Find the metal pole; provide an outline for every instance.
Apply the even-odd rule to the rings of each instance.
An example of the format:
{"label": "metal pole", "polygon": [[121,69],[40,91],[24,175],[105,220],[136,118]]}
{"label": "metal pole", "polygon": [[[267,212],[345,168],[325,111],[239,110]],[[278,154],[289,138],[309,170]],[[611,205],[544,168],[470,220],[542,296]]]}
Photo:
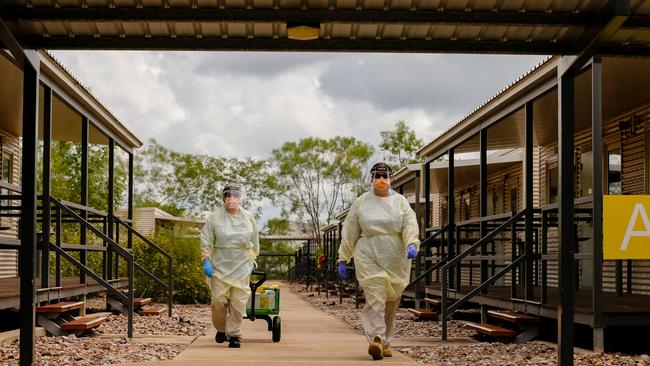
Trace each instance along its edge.
{"label": "metal pole", "polygon": [[51,227],[50,186],[51,170],[51,155],[52,111],[52,90],[48,86],[44,86],[44,91],[43,146],[43,162],[42,193],[42,233],[41,240],[42,244],[41,277],[41,288],[49,288],[49,246]]}
{"label": "metal pole", "polygon": [[[89,121],[87,117],[83,116],[82,119],[81,153],[81,180],[80,203],[83,207],[88,205],[88,157],[89,151],[88,147],[89,143]],[[84,225],[80,223],[80,245],[87,245],[87,231]],[[87,250],[80,250],[80,261],[84,266],[87,265]],[[80,283],[85,283],[86,279],[86,274],[84,271],[80,271]],[[88,217],[88,210],[84,210],[80,212],[80,216],[87,221]]]}
{"label": "metal pole", "polygon": [[[416,221],[419,225],[421,221],[420,206],[420,171],[415,171],[415,205]],[[421,248],[415,260],[415,273],[416,279],[421,273],[421,262],[426,252],[421,251],[425,248]],[[424,287],[422,282],[416,283],[416,301],[420,302],[419,299],[424,298]],[[423,229],[420,225],[419,230],[419,237],[422,238]]]}
{"label": "metal pole", "polygon": [[[454,238],[455,224],[454,226],[455,219],[454,180],[455,176],[454,171],[454,150],[453,148],[448,151],[448,200],[448,258],[453,259],[455,255],[455,242]],[[450,284],[455,284],[454,270],[450,268],[448,279]],[[453,289],[453,285],[448,286]]]}
{"label": "metal pole", "polygon": [[533,212],[534,200],[533,189],[534,185],[533,170],[533,130],[534,126],[533,107],[533,102],[530,101],[525,104],[525,180],[524,178],[525,192],[525,250],[526,258],[524,268],[524,274],[525,300],[533,300],[533,247],[534,243],[533,236]]}
{"label": "metal pole", "polygon": [[21,248],[19,252],[20,294],[20,365],[32,365],[34,361],[34,337],[36,294],[36,286],[35,282],[36,268],[37,235],[36,231],[37,209],[37,172],[38,138],[39,75],[40,59],[35,50],[24,50],[25,54],[36,60],[34,65],[24,61],[23,76],[23,111],[22,170],[21,177],[22,193],[20,234],[21,242]]}
{"label": "metal pole", "polygon": [[574,247],[575,243],[574,216],[574,119],[574,74],[564,74],[558,81],[558,131],[559,149],[558,168],[559,182],[558,202],[559,264],[559,289],[560,295],[558,307],[558,342],[559,346],[558,357],[558,365],[563,366],[573,365],[574,325]]}
{"label": "metal pole", "polygon": [[[114,177],[115,155],[115,142],[113,138],[109,138],[109,151],[108,174],[108,212],[107,223],[108,237],[112,239],[114,238],[114,199]],[[107,275],[109,279],[113,279],[112,263],[113,253],[111,246],[105,243],[106,249],[106,255],[108,266]]]}
{"label": "metal pole", "polygon": [[[128,183],[127,214],[131,224],[134,226],[133,217],[134,190],[134,157],[133,153],[129,153],[128,170]],[[132,233],[129,229],[127,236],[128,244],[127,244],[129,249],[132,249],[133,239]]]}
{"label": "metal pole", "polygon": [[[479,205],[480,213],[479,215],[482,219],[487,216],[488,212],[487,207],[487,184],[488,177],[487,154],[487,129],[480,129],[480,176],[479,199]],[[488,278],[488,261],[482,258],[480,262],[480,283],[484,283]],[[479,229],[481,238],[487,234],[487,222],[481,220]],[[480,252],[482,256],[487,256],[487,247],[485,244],[480,247]],[[486,293],[486,289],[481,292]]]}
{"label": "metal pole", "polygon": [[603,255],[603,224],[602,220],[603,210],[603,160],[604,156],[602,140],[602,61],[600,57],[594,57],[592,64],[592,139],[593,165],[592,183],[593,191],[593,264],[594,268],[593,273],[593,290],[592,294],[593,312],[594,342],[594,351],[604,351],[603,324],[602,277]]}

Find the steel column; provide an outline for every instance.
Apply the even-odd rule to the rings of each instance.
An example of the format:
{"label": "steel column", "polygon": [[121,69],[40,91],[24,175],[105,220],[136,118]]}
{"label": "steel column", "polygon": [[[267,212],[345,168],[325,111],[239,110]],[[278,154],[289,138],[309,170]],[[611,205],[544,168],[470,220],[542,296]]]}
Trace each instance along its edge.
{"label": "steel column", "polygon": [[51,169],[51,155],[52,111],[52,90],[48,87],[44,85],[44,109],[43,113],[44,117],[43,122],[43,148],[42,169],[43,173],[42,182],[42,233],[41,240],[42,244],[41,248],[42,252],[41,266],[41,288],[49,288],[49,246],[51,227],[50,187]]}
{"label": "steel column", "polygon": [[[107,226],[108,236],[110,239],[114,239],[114,217],[113,219],[114,211],[114,175],[115,153],[115,140],[109,137],[109,151],[108,174],[108,209]],[[106,243],[107,278],[113,279],[112,263],[113,253],[111,247]]]}
{"label": "steel column", "polygon": [[[419,238],[422,239],[423,228],[420,225],[421,220],[420,207],[420,171],[415,171],[415,207],[416,221],[419,227]],[[427,255],[425,250],[423,253],[423,248],[420,248],[419,252],[415,260],[415,273],[416,279],[420,275],[422,270],[421,266],[422,258]],[[415,292],[417,293],[416,300],[419,301],[419,299],[424,297],[424,287],[422,282],[419,282],[416,286]]]}
{"label": "steel column", "polygon": [[596,335],[598,328],[602,331],[603,325],[602,275],[603,259],[603,224],[602,220],[603,210],[603,162],[604,156],[602,140],[602,61],[600,57],[594,57],[592,64],[592,141],[593,163],[592,185],[593,193],[593,283],[592,301],[593,305],[594,350],[604,350],[604,344],[598,344],[604,339]]}
{"label": "steel column", "polygon": [[534,184],[533,171],[533,130],[534,126],[533,115],[533,102],[531,101],[526,103],[525,108],[525,177],[524,181],[525,207],[525,247],[526,259],[524,267],[524,274],[525,300],[533,300],[533,213],[534,201],[533,188]]}
{"label": "steel column", "polygon": [[[80,204],[84,206],[88,206],[88,161],[89,147],[88,149],[89,141],[89,121],[87,117],[83,116],[82,118],[81,157]],[[80,225],[80,245],[87,245],[87,231],[84,225]],[[87,251],[84,250],[79,252],[80,258],[80,263],[85,266],[87,265]],[[86,279],[86,274],[84,271],[80,271],[80,283],[85,283]],[[85,211],[80,212],[80,216],[87,221],[88,217],[88,212],[84,210]]]}
{"label": "steel column", "polygon": [[[127,206],[128,204],[127,211],[128,219],[131,220],[131,225],[134,225],[133,221],[133,214],[134,192],[134,154],[129,152],[128,169],[128,191]],[[132,247],[132,235],[131,231],[128,231],[128,248],[131,249]]]}
{"label": "steel column", "polygon": [[[34,332],[35,322],[36,288],[35,280],[36,272],[37,235],[36,231],[37,211],[37,174],[38,138],[39,74],[39,63],[32,64],[24,61],[23,68],[23,86],[22,167],[21,178],[22,194],[20,232],[21,246],[19,253],[20,295],[20,365],[32,365],[34,361]],[[36,51],[25,50],[26,58],[39,60]]]}
{"label": "steel column", "polygon": [[[479,206],[480,213],[479,215],[482,219],[488,215],[487,188],[488,173],[487,156],[487,137],[488,129],[481,129],[479,134],[480,142],[480,176],[479,199]],[[488,278],[488,261],[485,259],[481,259],[480,266],[480,283],[484,283]],[[487,223],[481,220],[480,225],[480,237],[482,238],[488,233],[487,228]],[[484,258],[488,254],[486,245],[481,245],[480,252]],[[482,293],[486,293],[488,291],[483,289]]]}
{"label": "steel column", "polygon": [[[455,238],[454,234],[455,228],[454,221],[455,223],[455,212],[454,189],[455,174],[454,173],[454,150],[453,148],[448,151],[448,204],[447,202],[448,210],[448,255],[451,260],[455,255]],[[451,289],[455,281],[454,269],[450,269],[448,278]]]}
{"label": "steel column", "polygon": [[558,308],[558,365],[563,366],[573,365],[574,327],[574,290],[575,286],[574,275],[574,248],[575,244],[574,213],[574,121],[574,75],[570,73],[560,77],[558,81],[558,151],[559,155],[558,160],[559,191],[558,196],[559,272],[559,290],[560,294]]}

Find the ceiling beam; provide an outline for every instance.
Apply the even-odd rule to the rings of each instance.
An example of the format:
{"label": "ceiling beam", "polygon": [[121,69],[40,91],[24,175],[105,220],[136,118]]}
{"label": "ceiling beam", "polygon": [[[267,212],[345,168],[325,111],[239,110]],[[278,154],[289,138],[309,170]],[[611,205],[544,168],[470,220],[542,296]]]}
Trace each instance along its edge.
{"label": "ceiling beam", "polygon": [[575,54],[579,51],[573,43],[564,42],[524,41],[487,41],[465,40],[442,40],[354,39],[344,38],[301,41],[286,39],[258,38],[182,37],[171,38],[167,37],[50,37],[30,36],[19,39],[23,45],[35,48],[83,50],[189,50],[248,51],[284,51],[367,52],[443,53],[502,54]]}
{"label": "ceiling beam", "polygon": [[609,40],[622,26],[631,14],[630,0],[610,0],[600,17],[606,20],[603,26],[599,28],[587,43],[576,56],[572,57],[562,58],[558,66],[558,79],[568,73],[576,73],[595,55],[606,45]]}
{"label": "ceiling beam", "polygon": [[[102,22],[120,21],[127,22],[136,21],[159,22],[189,21],[209,22],[319,22],[368,23],[372,24],[385,23],[482,25],[559,26],[570,26],[585,27],[598,26],[598,13],[496,11],[407,10],[301,9],[254,9],[182,8],[120,8],[36,7],[32,8],[18,7],[0,7],[4,19],[9,20],[36,21],[79,21]],[[650,17],[638,16],[630,19],[630,27],[650,27]]]}

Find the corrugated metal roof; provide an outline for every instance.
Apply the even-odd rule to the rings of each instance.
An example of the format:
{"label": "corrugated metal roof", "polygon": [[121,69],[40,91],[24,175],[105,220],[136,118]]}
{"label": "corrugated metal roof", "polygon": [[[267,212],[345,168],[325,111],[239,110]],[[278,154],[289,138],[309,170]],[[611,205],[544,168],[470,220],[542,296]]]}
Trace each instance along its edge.
{"label": "corrugated metal roof", "polygon": [[[579,51],[581,38],[590,29],[605,24],[599,14],[609,2],[605,0],[391,0],[4,0],[2,8],[3,18],[14,35],[25,45],[53,48],[198,49],[240,49],[361,51],[426,52],[573,53]],[[647,1],[633,0],[631,17],[613,37],[609,45],[611,52],[647,52],[650,41],[650,6]],[[313,25],[319,29],[319,39],[311,41],[287,40],[287,24]]]}

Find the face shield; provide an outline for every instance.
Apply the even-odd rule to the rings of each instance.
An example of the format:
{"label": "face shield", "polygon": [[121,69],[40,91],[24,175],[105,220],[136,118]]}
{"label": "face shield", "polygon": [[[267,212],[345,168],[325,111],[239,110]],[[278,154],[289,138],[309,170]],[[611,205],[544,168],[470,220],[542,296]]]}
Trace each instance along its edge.
{"label": "face shield", "polygon": [[377,163],[372,167],[371,172],[371,181],[373,188],[376,192],[387,192],[391,188],[390,184],[392,179],[392,172],[390,168],[387,164],[383,163]]}
{"label": "face shield", "polygon": [[225,208],[230,210],[239,209],[241,206],[242,194],[241,190],[238,186],[232,185],[227,185],[222,192],[222,197],[224,204]]}

